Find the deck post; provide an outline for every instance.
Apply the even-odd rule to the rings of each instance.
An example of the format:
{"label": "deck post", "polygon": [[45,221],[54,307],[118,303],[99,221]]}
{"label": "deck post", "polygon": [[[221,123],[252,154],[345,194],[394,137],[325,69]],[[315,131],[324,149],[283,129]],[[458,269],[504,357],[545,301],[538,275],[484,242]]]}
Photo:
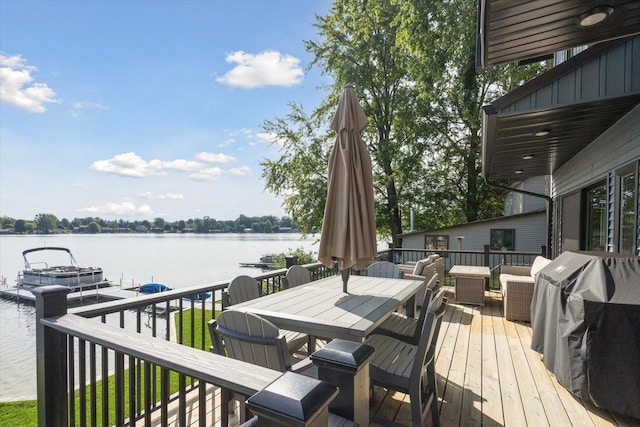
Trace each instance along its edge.
{"label": "deck post", "polygon": [[67,295],[69,290],[66,286],[45,286],[33,289],[32,292],[35,296],[36,318],[37,388],[38,427],[66,427],[68,423],[67,382],[67,344],[65,335],[47,328],[41,324],[40,319],[67,314]]}
{"label": "deck post", "polygon": [[330,384],[299,374],[291,372],[287,372],[272,383],[252,396],[247,401],[247,406],[257,416],[241,426],[259,426],[263,425],[289,427],[295,426],[306,427],[327,427],[329,420],[329,404],[338,393],[337,388]]}
{"label": "deck post", "polygon": [[309,356],[318,368],[318,379],[329,383],[339,388],[339,395],[329,406],[331,412],[353,421],[360,426],[369,426],[369,405],[370,391],[369,362],[375,351],[373,347],[355,342],[339,339],[335,339]]}

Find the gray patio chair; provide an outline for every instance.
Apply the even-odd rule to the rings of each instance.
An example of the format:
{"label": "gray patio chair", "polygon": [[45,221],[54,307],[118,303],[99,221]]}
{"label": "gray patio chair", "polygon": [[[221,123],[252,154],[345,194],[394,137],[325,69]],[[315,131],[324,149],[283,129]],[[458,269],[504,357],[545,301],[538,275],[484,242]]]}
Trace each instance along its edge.
{"label": "gray patio chair", "polygon": [[427,309],[432,299],[432,297],[439,288],[438,276],[434,275],[426,286],[419,316],[418,318],[408,317],[402,313],[395,312],[378,327],[374,330],[372,335],[377,334],[389,336],[403,341],[409,344],[418,345],[422,330],[422,326],[426,318]]}
{"label": "gray patio chair", "polygon": [[248,301],[262,296],[260,284],[255,278],[245,275],[236,276],[229,284],[228,289],[230,304],[236,304]]}
{"label": "gray patio chair", "polygon": [[306,268],[300,265],[292,265],[287,271],[284,278],[284,288],[287,289],[307,283],[311,282],[311,272]]}
{"label": "gray patio chair", "polygon": [[[241,275],[233,279],[228,286],[228,293],[231,305],[240,303],[252,300],[261,296],[261,290],[260,283],[254,278],[245,275]],[[289,353],[293,354],[308,342],[309,336],[303,333],[295,331],[282,330],[282,333],[285,335]]]}
{"label": "gray patio chair", "polygon": [[[437,399],[437,387],[435,373],[435,348],[442,319],[448,301],[444,297],[445,290],[441,289],[432,300],[428,307],[425,321],[423,325],[418,345],[412,345],[392,337],[381,335],[373,335],[368,338],[365,343],[374,347],[376,351],[370,364],[370,374],[371,384],[409,394],[410,398],[411,418],[413,427],[422,427],[430,410],[433,426],[440,426]],[[383,423],[388,420],[381,419],[377,421],[377,416],[371,415],[372,422],[379,422]]]}
{"label": "gray patio chair", "polygon": [[[286,337],[279,328],[267,320],[253,313],[239,311],[227,310],[219,314],[217,318],[208,322],[209,331],[212,342],[212,351],[217,354],[230,357],[239,360],[283,372],[289,370],[295,372],[299,372],[314,366],[309,358],[301,359],[296,359],[290,356]],[[228,401],[237,400],[240,404],[240,418],[241,422],[245,420],[247,416],[245,404],[245,396],[231,394]],[[222,401],[222,405],[229,405],[230,411],[232,408],[231,402]]]}
{"label": "gray patio chair", "polygon": [[396,264],[386,261],[378,261],[366,267],[365,271],[365,275],[368,276],[388,278],[403,278],[403,273]]}
{"label": "gray patio chair", "polygon": [[271,322],[254,313],[240,311],[228,310],[220,313],[216,319],[209,321],[209,330],[212,340],[214,353],[226,355],[232,358],[283,372],[288,370],[296,372],[312,366],[307,357],[300,363],[300,359],[292,358],[289,353],[286,334]]}

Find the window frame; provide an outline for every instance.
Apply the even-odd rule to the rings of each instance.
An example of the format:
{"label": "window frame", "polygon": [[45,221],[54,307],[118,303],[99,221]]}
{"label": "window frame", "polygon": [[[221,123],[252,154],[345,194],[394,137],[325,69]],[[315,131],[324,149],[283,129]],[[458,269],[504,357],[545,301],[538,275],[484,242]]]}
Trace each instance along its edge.
{"label": "window frame", "polygon": [[[582,250],[595,251],[606,251],[607,245],[607,222],[606,213],[608,209],[608,200],[607,179],[603,180],[600,180],[595,183],[584,188],[581,193],[581,197],[582,201],[581,206],[581,218],[580,231],[581,229],[580,247]],[[597,189],[604,189],[604,218],[601,217],[600,229],[604,228],[604,234],[601,238],[602,247],[600,248],[591,247],[593,240],[589,232],[593,230],[591,218],[593,217],[591,207],[589,193]]]}
{"label": "window frame", "polygon": [[[491,250],[496,251],[515,251],[516,243],[516,228],[491,228],[490,231],[489,242],[489,246]],[[503,245],[498,246],[497,242],[494,243],[494,234],[497,238],[498,232],[501,237],[503,242],[505,242],[505,234],[510,232],[511,236],[511,245],[507,246]]]}
{"label": "window frame", "polygon": [[[449,241],[450,243],[449,235],[445,234],[425,234],[424,239],[424,248],[428,250],[435,250],[433,251],[442,250],[449,250]],[[441,237],[446,243],[445,247],[441,247],[438,243],[438,241]],[[435,244],[429,247],[428,241],[430,238],[434,238]]]}

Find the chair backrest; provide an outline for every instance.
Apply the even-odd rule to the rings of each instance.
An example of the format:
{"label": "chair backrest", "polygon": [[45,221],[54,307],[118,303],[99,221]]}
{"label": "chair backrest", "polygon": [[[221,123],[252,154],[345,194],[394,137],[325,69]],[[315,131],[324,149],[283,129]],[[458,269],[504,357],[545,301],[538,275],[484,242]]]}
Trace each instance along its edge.
{"label": "chair backrest", "polygon": [[292,265],[287,271],[285,275],[284,281],[284,285],[285,289],[291,288],[297,286],[307,283],[311,282],[311,272],[306,268],[300,265]]}
{"label": "chair backrest", "polygon": [[424,297],[421,307],[419,316],[417,322],[417,326],[414,334],[414,338],[418,343],[421,333],[422,335],[422,325],[424,324],[431,301],[433,296],[440,287],[437,274],[436,273],[429,281],[426,286]]}
{"label": "chair backrest", "polygon": [[[210,322],[210,331],[216,352],[222,354],[224,349],[229,357],[283,372],[290,368],[291,364],[289,359],[286,338],[273,323],[253,313],[233,310],[229,310],[221,312],[216,319]],[[220,342],[224,342],[224,348],[220,347]]]}
{"label": "chair backrest", "polygon": [[415,263],[414,268],[411,274],[416,275],[422,276],[423,270],[426,266],[430,264],[432,262],[427,258],[419,260]]}
{"label": "chair backrest", "polygon": [[426,318],[422,326],[420,339],[415,359],[413,362],[411,377],[411,381],[421,381],[426,366],[430,363],[434,363],[435,349],[442,319],[448,300],[444,297],[445,293],[445,289],[440,289],[432,299],[426,311]]}
{"label": "chair backrest", "polygon": [[233,279],[228,286],[228,292],[231,304],[237,304],[257,298],[261,296],[261,291],[259,282],[250,276],[242,275]]}
{"label": "chair backrest", "polygon": [[395,264],[387,261],[378,261],[366,267],[365,271],[365,275],[368,276],[388,278],[402,278],[403,274],[399,267]]}

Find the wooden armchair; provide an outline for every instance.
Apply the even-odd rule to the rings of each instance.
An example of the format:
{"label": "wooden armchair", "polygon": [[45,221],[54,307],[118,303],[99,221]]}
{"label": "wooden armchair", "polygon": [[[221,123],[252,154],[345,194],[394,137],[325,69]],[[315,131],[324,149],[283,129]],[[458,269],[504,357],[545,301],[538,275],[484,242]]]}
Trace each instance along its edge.
{"label": "wooden armchair", "polygon": [[377,261],[366,267],[365,271],[365,275],[374,277],[393,278],[403,278],[403,273],[396,264],[386,261]]}
{"label": "wooden armchair", "polygon": [[395,312],[388,318],[377,328],[372,333],[389,336],[401,340],[410,344],[417,345],[419,342],[422,326],[426,318],[427,309],[435,293],[439,288],[438,274],[434,275],[426,286],[420,312],[418,319]]}
{"label": "wooden armchair", "polygon": [[276,326],[269,321],[253,313],[233,310],[229,310],[221,312],[216,319],[209,321],[208,325],[214,352],[257,365],[284,372],[288,370],[294,371],[300,371],[311,365],[304,358],[304,362],[298,365],[292,362],[297,360],[290,357],[286,335]]}
{"label": "wooden armchair", "polygon": [[[438,397],[435,369],[435,349],[442,319],[448,301],[444,298],[445,289],[440,289],[427,308],[427,316],[422,328],[418,345],[413,345],[389,336],[379,335],[371,335],[364,343],[376,348],[370,367],[370,377],[372,384],[409,394],[412,426],[417,427],[422,427],[429,412],[431,413],[432,425],[436,427],[440,425],[437,401]],[[377,422],[376,417],[372,416],[372,421]],[[383,423],[388,420],[379,420]]]}
{"label": "wooden armchair", "polygon": [[[228,292],[230,304],[237,304],[260,297],[262,292],[259,282],[254,278],[245,275],[241,275],[233,279],[228,286]],[[282,332],[286,335],[286,340],[290,355],[296,352],[307,343],[309,339],[308,335],[300,332],[283,330]]]}
{"label": "wooden armchair", "polygon": [[284,278],[284,288],[287,289],[307,283],[311,282],[311,272],[306,268],[300,265],[292,265],[287,271]]}

